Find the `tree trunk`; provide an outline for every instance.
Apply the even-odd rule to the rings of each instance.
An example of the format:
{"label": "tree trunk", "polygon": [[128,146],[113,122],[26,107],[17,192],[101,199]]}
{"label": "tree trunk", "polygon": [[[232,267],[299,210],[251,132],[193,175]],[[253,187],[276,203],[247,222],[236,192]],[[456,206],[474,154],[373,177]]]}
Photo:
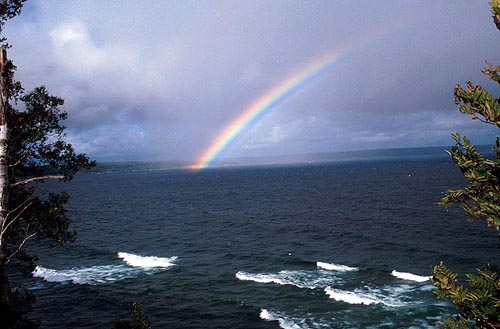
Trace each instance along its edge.
{"label": "tree trunk", "polygon": [[16,328],[18,323],[21,319],[20,314],[16,308],[16,303],[13,296],[5,266],[0,266],[0,326],[3,328]]}
{"label": "tree trunk", "polygon": [[0,309],[2,313],[7,309],[9,309],[13,306],[13,302],[12,291],[10,287],[9,281],[5,266],[0,266]]}
{"label": "tree trunk", "polygon": [[[0,228],[4,228],[7,213],[8,199],[8,174],[7,151],[7,127],[6,114],[8,103],[8,88],[5,77],[6,75],[5,69],[7,61],[6,47],[2,47],[0,51]],[[4,253],[3,236],[0,235],[0,269],[4,264]]]}
{"label": "tree trunk", "polygon": [[[7,145],[7,127],[6,114],[8,103],[8,88],[5,77],[6,75],[5,69],[7,61],[7,55],[6,48],[3,46],[0,50],[0,229],[4,228],[7,213],[8,201],[8,180]],[[5,248],[3,239],[3,235],[0,235],[0,309],[2,313],[12,311],[13,303],[13,299],[12,292],[10,287],[6,269],[7,261],[7,256],[5,253]]]}

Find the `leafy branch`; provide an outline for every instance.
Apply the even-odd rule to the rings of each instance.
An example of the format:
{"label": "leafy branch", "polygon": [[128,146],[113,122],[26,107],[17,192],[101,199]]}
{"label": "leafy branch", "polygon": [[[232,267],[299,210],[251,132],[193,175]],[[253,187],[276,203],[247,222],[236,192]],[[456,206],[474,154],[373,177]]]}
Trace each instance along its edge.
{"label": "leafy branch", "polygon": [[[477,274],[466,274],[466,285],[459,284],[458,275],[452,271],[441,261],[438,265],[434,266],[431,281],[437,289],[435,293],[439,299],[448,300],[458,307],[458,313],[444,320],[440,328],[483,328],[487,329],[500,328],[500,276],[497,268],[488,263],[477,269]],[[468,219],[481,218],[485,219],[488,225],[500,230],[500,138],[496,138],[495,145],[491,148],[495,155],[493,159],[487,158],[480,153],[467,137],[457,134],[451,134],[456,143],[448,153],[459,168],[469,184],[461,189],[449,189],[438,204],[446,207],[455,204],[460,204],[462,208],[468,215]],[[464,89],[458,84],[454,90],[454,100],[460,111],[470,115],[473,120],[477,120],[500,128],[500,99],[495,97],[489,92],[481,87],[469,81]],[[500,83],[500,66],[494,66],[486,61],[487,65],[482,71],[489,79]],[[500,0],[492,0],[490,4],[495,25],[500,31]]]}

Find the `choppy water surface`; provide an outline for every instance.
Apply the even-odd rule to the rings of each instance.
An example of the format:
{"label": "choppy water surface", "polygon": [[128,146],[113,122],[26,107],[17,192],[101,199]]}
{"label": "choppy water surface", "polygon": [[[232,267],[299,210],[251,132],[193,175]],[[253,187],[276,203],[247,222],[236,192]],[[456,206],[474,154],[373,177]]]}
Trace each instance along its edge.
{"label": "choppy water surface", "polygon": [[37,298],[31,317],[42,320],[42,328],[110,328],[112,320],[126,317],[129,303],[140,301],[155,328],[423,328],[433,326],[442,314],[449,314],[454,308],[435,299],[427,279],[434,264],[443,258],[451,268],[460,272],[472,271],[488,259],[498,262],[498,239],[494,230],[486,228],[482,222],[468,223],[460,208],[443,209],[434,204],[448,187],[459,187],[464,183],[455,165],[446,159],[364,161],[302,166],[214,169],[197,172],[178,170],[152,170],[147,166],[107,166],[105,171],[83,174],[63,186],[73,195],[69,208],[75,219],[73,228],[80,233],[75,243],[59,249],[52,249],[41,243],[30,246],[41,257],[34,273],[16,279],[20,284],[31,289]]}

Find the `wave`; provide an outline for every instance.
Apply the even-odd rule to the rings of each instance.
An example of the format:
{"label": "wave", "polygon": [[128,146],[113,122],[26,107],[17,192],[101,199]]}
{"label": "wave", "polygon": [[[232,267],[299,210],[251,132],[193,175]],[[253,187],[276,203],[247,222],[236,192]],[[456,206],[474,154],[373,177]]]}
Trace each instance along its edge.
{"label": "wave", "polygon": [[153,256],[141,256],[129,253],[123,252],[118,252],[118,257],[123,259],[127,264],[134,267],[147,268],[155,268],[159,267],[162,268],[166,268],[171,267],[176,265],[174,262],[179,258],[175,256],[169,258]]}
{"label": "wave", "polygon": [[32,276],[42,278],[48,282],[71,282],[75,284],[88,284],[92,285],[106,283],[111,283],[116,281],[136,277],[141,271],[124,265],[111,265],[95,266],[84,268],[76,268],[65,270],[57,270],[48,268],[38,265],[32,273]]}
{"label": "wave", "polygon": [[299,329],[301,328],[290,319],[276,312],[265,310],[267,309],[262,309],[260,313],[260,318],[267,321],[278,321],[281,328],[286,329]]}
{"label": "wave", "polygon": [[105,265],[77,268],[62,270],[51,269],[38,265],[32,273],[33,277],[43,278],[46,282],[71,282],[75,284],[86,284],[93,285],[113,282],[136,277],[142,273],[153,274],[175,265],[176,257],[165,258],[153,256],[144,257],[128,253],[119,252],[117,256],[124,260],[126,264],[121,264]]}
{"label": "wave", "polygon": [[337,301],[345,302],[351,304],[362,304],[364,305],[381,304],[391,307],[399,307],[408,305],[395,296],[391,294],[388,295],[379,290],[368,289],[368,291],[364,291],[360,289],[356,289],[353,291],[348,291],[327,287],[324,292],[331,298]]}
{"label": "wave", "polygon": [[251,273],[240,271],[236,273],[236,278],[243,281],[251,281],[259,283],[273,283],[281,285],[292,285],[301,288],[313,289],[326,287],[333,284],[337,284],[343,280],[330,274],[326,274],[316,271],[291,271],[285,270],[277,273],[270,273],[266,274],[262,273]]}
{"label": "wave", "polygon": [[394,270],[390,273],[394,276],[401,279],[410,281],[421,282],[428,282],[430,278],[429,276],[424,276],[416,275],[411,273],[399,272],[395,270]]}
{"label": "wave", "polygon": [[319,268],[327,270],[343,272],[352,271],[358,271],[359,269],[360,268],[345,266],[347,265],[341,265],[328,263],[320,262],[316,262],[316,266]]}

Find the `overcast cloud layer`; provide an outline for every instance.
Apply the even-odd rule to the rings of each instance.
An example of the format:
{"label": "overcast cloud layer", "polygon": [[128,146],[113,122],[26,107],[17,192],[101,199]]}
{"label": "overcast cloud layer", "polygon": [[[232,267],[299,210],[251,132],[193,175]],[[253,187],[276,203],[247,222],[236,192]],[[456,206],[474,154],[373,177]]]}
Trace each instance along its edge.
{"label": "overcast cloud layer", "polygon": [[224,153],[224,157],[238,157],[400,147],[451,145],[450,133],[458,131],[468,135],[477,143],[491,143],[497,131],[460,114],[453,103],[453,87],[469,80],[496,89],[480,71],[487,60],[500,65],[500,34],[494,27],[487,1],[232,1],[48,1],[32,0],[26,4],[20,16],[7,23],[5,33],[13,46],[9,54],[18,67],[17,77],[27,89],[43,84],[54,94],[66,99],[68,136],[78,150],[100,160],[195,160],[226,125],[259,96],[293,72],[325,54],[337,51],[344,54],[336,65],[268,113],[242,134]]}

